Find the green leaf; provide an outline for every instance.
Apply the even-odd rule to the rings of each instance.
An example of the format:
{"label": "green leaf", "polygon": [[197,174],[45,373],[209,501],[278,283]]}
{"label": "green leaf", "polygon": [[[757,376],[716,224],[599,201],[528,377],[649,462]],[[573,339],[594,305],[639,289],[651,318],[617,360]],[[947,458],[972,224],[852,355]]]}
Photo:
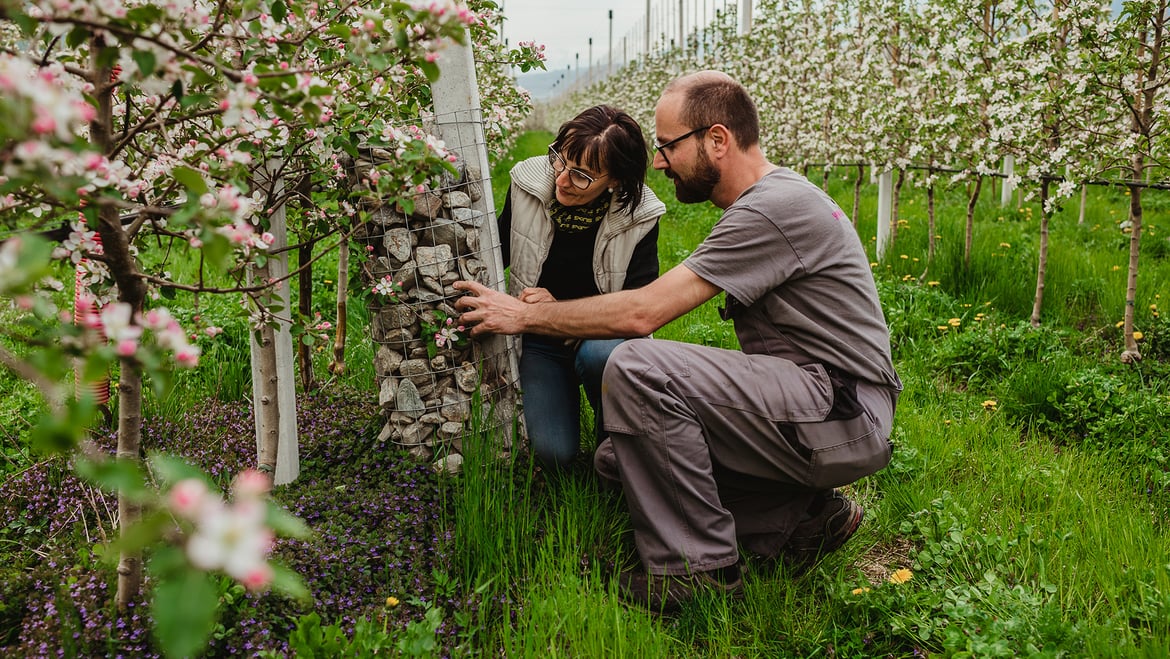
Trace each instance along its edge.
{"label": "green leaf", "polygon": [[63,406],[63,410],[59,413],[44,412],[31,433],[31,445],[34,452],[45,454],[54,454],[72,450],[84,436],[87,428],[91,426],[96,408],[91,398],[85,397],[79,400],[71,401]]}
{"label": "green leaf", "polygon": [[426,76],[429,82],[434,83],[440,76],[440,72],[439,68],[435,63],[424,60],[418,63],[419,66]]}
{"label": "green leaf", "polygon": [[271,563],[273,573],[272,588],[286,595],[303,603],[312,603],[312,598],[311,594],[298,574],[283,565]]}
{"label": "green leaf", "polygon": [[90,31],[83,26],[76,26],[66,35],[66,45],[72,48],[76,48],[90,39]]}
{"label": "green leaf", "polygon": [[151,24],[156,23],[162,16],[162,10],[155,6],[149,5],[129,9],[126,14],[126,19],[134,23]]}
{"label": "green leaf", "polygon": [[208,188],[201,174],[196,170],[192,168],[184,166],[180,166],[175,168],[172,172],[175,179],[196,196],[199,196],[208,192]]}
{"label": "green leaf", "polygon": [[224,236],[216,232],[205,231],[202,236],[203,244],[201,248],[204,257],[211,268],[217,271],[223,271],[228,269],[229,263],[228,263],[232,248],[230,241]]}
{"label": "green leaf", "polygon": [[108,492],[116,492],[139,500],[149,492],[140,464],[135,461],[127,460],[104,459],[94,460],[80,456],[74,461],[74,469],[81,478]]}
{"label": "green leaf", "polygon": [[210,106],[212,97],[207,94],[200,93],[183,96],[179,99],[180,105],[182,108],[186,109],[197,106]]}
{"label": "green leaf", "polygon": [[50,265],[52,246],[48,241],[33,233],[28,233],[9,240],[19,240],[18,244],[14,246],[16,250],[16,265],[7,272],[0,288],[0,294],[10,295],[25,292],[44,277],[50,273]]}
{"label": "green leaf", "polygon": [[209,483],[209,487],[213,488],[204,472],[189,464],[179,457],[161,453],[153,453],[148,456],[148,461],[152,471],[158,481],[168,487],[182,480],[193,478],[197,478]]}
{"label": "green leaf", "polygon": [[32,36],[41,23],[24,13],[18,12],[13,19],[19,26],[23,34],[27,36]]}
{"label": "green leaf", "polygon": [[157,60],[153,52],[142,50],[134,50],[131,55],[132,58],[138,66],[141,72],[143,77],[147,77],[153,74],[157,64]]}
{"label": "green leaf", "polygon": [[97,351],[87,355],[81,363],[80,374],[81,382],[90,384],[96,387],[100,383],[105,382],[108,389],[110,377],[109,371],[111,363],[105,354],[101,351]]}
{"label": "green leaf", "polygon": [[215,626],[217,598],[216,590],[208,576],[191,568],[176,578],[167,580],[155,586],[151,609],[155,625],[155,634],[166,655],[173,657],[187,657],[201,655]]}
{"label": "green leaf", "polygon": [[284,20],[288,13],[288,9],[282,0],[277,0],[271,4],[270,12],[272,17],[276,23],[283,23]]}
{"label": "green leaf", "polygon": [[174,521],[170,514],[161,510],[157,510],[135,523],[122,528],[118,537],[112,544],[112,550],[118,552],[137,553],[146,548],[158,545],[168,532],[174,530]]}
{"label": "green leaf", "polygon": [[307,538],[312,535],[311,529],[303,520],[270,501],[267,507],[266,524],[279,535],[284,537]]}
{"label": "green leaf", "polygon": [[161,582],[190,568],[190,565],[182,548],[170,545],[158,546],[152,553],[146,567],[148,572],[154,580]]}

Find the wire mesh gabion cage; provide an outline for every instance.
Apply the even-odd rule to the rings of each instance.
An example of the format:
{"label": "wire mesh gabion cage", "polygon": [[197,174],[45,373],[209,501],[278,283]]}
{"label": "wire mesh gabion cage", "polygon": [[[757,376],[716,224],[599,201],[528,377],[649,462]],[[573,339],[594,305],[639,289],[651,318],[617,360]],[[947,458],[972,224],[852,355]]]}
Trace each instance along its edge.
{"label": "wire mesh gabion cage", "polygon": [[[418,190],[411,199],[413,206],[371,200],[368,220],[355,235],[368,254],[361,267],[362,284],[375,291],[371,303],[371,337],[376,346],[374,368],[377,379],[379,405],[386,419],[382,437],[405,447],[417,459],[440,458],[456,468],[466,440],[473,437],[497,442],[501,451],[511,450],[514,438],[524,434],[519,412],[515,342],[510,336],[471,341],[460,325],[454,303],[461,293],[451,286],[457,280],[470,280],[503,291],[503,270],[491,196],[491,185],[481,153],[485,154],[478,109],[428,119],[428,127],[438,128],[448,150],[457,156],[454,174],[446,173],[438,184]],[[362,150],[350,168],[352,184],[357,184],[376,163],[392,155],[375,148]]]}

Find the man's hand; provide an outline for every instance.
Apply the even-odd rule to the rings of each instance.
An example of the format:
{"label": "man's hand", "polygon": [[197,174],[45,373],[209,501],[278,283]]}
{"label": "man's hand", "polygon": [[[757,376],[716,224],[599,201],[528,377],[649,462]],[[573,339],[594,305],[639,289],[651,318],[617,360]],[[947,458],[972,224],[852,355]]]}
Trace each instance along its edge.
{"label": "man's hand", "polygon": [[458,323],[470,328],[471,336],[479,336],[485,334],[519,334],[525,331],[523,316],[527,303],[473,281],[460,280],[453,283],[455,289],[469,292],[456,301],[455,308],[461,312]]}

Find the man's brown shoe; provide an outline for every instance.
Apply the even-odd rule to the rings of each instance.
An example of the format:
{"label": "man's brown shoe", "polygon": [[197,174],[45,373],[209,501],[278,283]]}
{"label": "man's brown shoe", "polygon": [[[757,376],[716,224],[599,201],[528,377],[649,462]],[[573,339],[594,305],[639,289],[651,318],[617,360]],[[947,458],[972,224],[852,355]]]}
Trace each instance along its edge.
{"label": "man's brown shoe", "polygon": [[836,490],[832,490],[816,501],[810,509],[817,511],[798,524],[782,550],[782,556],[789,565],[801,571],[810,568],[823,556],[838,549],[855,533],[864,516],[864,509]]}
{"label": "man's brown shoe", "polygon": [[744,585],[736,565],[718,570],[693,573],[689,575],[656,575],[647,573],[639,569],[623,572],[619,577],[619,592],[623,601],[643,607],[654,613],[673,613],[678,611],[684,603],[690,601],[701,592],[721,593],[736,600],[744,597]]}

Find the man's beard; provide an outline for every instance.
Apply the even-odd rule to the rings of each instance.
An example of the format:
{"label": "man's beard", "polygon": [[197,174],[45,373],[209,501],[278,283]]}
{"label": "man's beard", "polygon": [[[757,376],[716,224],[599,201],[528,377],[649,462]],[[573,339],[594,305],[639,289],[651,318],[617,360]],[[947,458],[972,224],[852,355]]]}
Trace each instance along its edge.
{"label": "man's beard", "polygon": [[721,181],[721,174],[718,169],[713,166],[703,150],[698,149],[698,163],[694,173],[690,176],[685,178],[673,170],[668,170],[668,176],[674,180],[677,200],[682,203],[698,203],[710,200],[714,187]]}

